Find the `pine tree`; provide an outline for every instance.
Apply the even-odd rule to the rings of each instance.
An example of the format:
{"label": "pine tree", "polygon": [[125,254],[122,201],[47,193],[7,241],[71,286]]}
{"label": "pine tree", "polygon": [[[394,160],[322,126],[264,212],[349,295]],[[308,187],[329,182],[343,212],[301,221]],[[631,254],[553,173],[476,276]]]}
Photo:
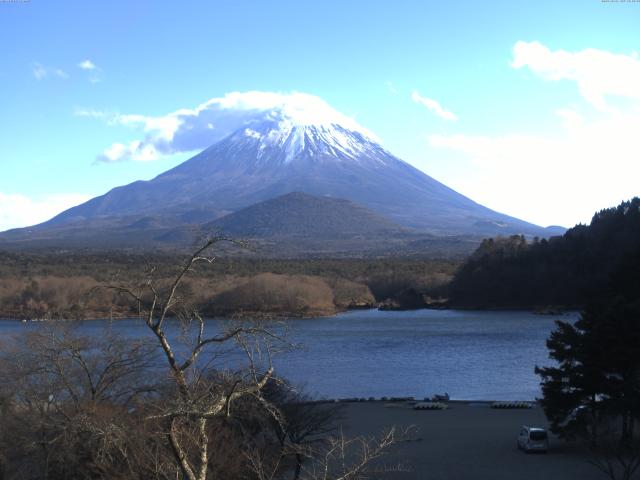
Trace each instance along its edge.
{"label": "pine tree", "polygon": [[[557,366],[540,368],[536,367],[536,372],[541,378],[543,397],[541,403],[550,422],[552,431],[568,438],[587,434],[594,443],[600,434],[618,432],[622,443],[629,444],[634,441],[634,427],[640,417],[640,255],[636,254],[623,260],[612,278],[609,289],[599,299],[592,301],[575,324],[557,321],[557,329],[551,335],[547,343],[550,355],[557,362]],[[602,431],[606,426],[607,432]]]}

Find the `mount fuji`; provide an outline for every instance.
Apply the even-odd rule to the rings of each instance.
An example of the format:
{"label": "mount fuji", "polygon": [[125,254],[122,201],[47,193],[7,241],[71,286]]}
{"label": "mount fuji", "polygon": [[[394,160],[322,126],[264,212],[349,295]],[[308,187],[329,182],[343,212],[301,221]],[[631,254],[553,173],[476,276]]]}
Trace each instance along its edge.
{"label": "mount fuji", "polygon": [[[356,206],[371,213],[361,217],[382,219],[397,232],[403,232],[414,240],[416,235],[477,237],[516,234],[545,237],[562,232],[559,228],[546,229],[487,208],[460,194],[396,157],[384,148],[375,135],[322,102],[319,108],[308,108],[308,102],[302,105],[294,102],[270,109],[244,123],[225,137],[183,163],[149,181],[139,181],[116,188],[81,205],[72,208],[37,226],[9,231],[0,235],[0,243],[30,243],[34,245],[133,246],[175,242],[175,231],[191,231],[202,225],[213,226],[226,224],[217,220],[258,203],[279,197],[301,200],[299,196],[286,195],[297,191],[321,199],[344,199],[342,203],[307,202],[319,217],[340,205]],[[282,222],[286,211],[280,201],[278,215],[270,215],[265,207],[259,210],[276,222]],[[248,224],[247,232],[256,231]]]}

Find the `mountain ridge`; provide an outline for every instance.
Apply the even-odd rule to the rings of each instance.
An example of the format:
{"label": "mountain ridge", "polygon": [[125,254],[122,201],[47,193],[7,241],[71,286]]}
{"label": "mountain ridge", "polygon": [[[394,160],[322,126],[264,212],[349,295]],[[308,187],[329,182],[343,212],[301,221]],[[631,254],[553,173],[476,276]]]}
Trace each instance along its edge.
{"label": "mountain ridge", "polygon": [[147,222],[152,229],[159,225],[166,230],[197,224],[202,226],[250,206],[294,192],[299,192],[316,197],[344,199],[385,218],[401,227],[430,235],[448,236],[457,235],[480,237],[517,234],[546,237],[562,231],[558,229],[547,229],[489,209],[462,195],[388,152],[373,135],[354,123],[348,127],[334,122],[342,117],[324,111],[318,119],[302,110],[269,112],[268,118],[249,122],[188,160],[148,181],[139,181],[115,188],[104,194],[65,211],[48,221],[36,226],[0,234],[0,239],[25,240],[55,231],[61,244],[84,226],[89,229],[98,224],[111,227],[114,235],[125,227],[124,218],[130,225],[147,217],[155,219]]}

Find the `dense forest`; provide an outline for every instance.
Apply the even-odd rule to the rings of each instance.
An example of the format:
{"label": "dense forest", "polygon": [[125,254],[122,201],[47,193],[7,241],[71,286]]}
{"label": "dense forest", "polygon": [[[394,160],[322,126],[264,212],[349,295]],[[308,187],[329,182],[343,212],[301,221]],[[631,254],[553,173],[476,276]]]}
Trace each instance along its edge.
{"label": "dense forest", "polygon": [[613,208],[603,210],[595,214],[590,225],[577,225],[562,236],[528,241],[523,236],[515,236],[485,240],[481,245],[460,268],[447,288],[451,306],[471,308],[531,308],[538,309],[583,307],[591,298],[601,295],[608,287],[610,276],[622,266],[640,257],[640,198],[636,197]]}
{"label": "dense forest", "polygon": [[[205,268],[195,268],[185,285],[194,295],[206,315],[229,315],[240,311],[299,316],[329,315],[348,308],[373,307],[382,302],[395,303],[408,292],[428,292],[445,284],[450,280],[458,264],[457,260],[437,260],[396,258],[374,259],[269,259],[257,257],[221,257]],[[127,317],[137,313],[110,292],[94,287],[123,280],[136,281],[153,267],[155,278],[171,278],[181,261],[181,256],[166,253],[86,252],[0,252],[0,317],[33,319],[38,318],[61,319]]]}

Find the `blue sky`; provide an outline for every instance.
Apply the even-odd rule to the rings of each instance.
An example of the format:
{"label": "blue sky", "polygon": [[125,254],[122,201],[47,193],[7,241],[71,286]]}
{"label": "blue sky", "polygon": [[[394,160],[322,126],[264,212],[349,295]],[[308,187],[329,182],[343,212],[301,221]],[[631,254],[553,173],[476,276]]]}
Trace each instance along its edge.
{"label": "blue sky", "polygon": [[150,178],[190,157],[194,152],[182,151],[142,162],[123,155],[120,161],[95,161],[115,143],[126,145],[150,133],[146,121],[122,121],[127,118],[160,119],[180,109],[190,109],[231,92],[302,92],[317,95],[376,134],[391,152],[460,192],[496,210],[543,225],[588,222],[593,212],[640,193],[640,134],[640,3],[591,0],[518,2],[338,1],[307,2],[263,1],[208,2],[116,1],[104,2],[32,0],[28,2],[0,2],[0,140],[0,230],[39,222],[63,209],[122,184]]}

